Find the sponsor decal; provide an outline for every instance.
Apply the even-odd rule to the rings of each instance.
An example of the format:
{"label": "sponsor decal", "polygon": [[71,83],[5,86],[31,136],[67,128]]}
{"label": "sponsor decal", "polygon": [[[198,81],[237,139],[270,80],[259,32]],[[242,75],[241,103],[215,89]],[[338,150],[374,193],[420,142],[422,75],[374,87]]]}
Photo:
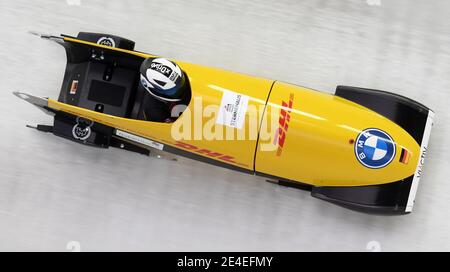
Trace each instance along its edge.
{"label": "sponsor decal", "polygon": [[282,100],[281,107],[279,114],[278,128],[275,134],[274,140],[276,145],[278,146],[276,155],[281,156],[285,142],[287,133],[289,128],[290,116],[293,107],[294,95],[292,92],[289,97],[289,102],[283,101]]}
{"label": "sponsor decal", "polygon": [[91,136],[92,131],[91,130],[91,126],[92,126],[94,122],[89,120],[78,117],[76,119],[76,123],[73,127],[72,132],[72,134],[75,139],[83,141],[87,139]]}
{"label": "sponsor decal", "polygon": [[425,145],[422,149],[418,163],[415,176],[416,178],[420,178],[422,176],[424,161],[427,154],[427,148]]}
{"label": "sponsor decal", "polygon": [[394,142],[392,138],[385,132],[381,130],[373,128],[369,128],[371,129],[366,129],[359,134],[355,142],[355,146],[354,150],[357,158],[360,163],[365,166],[373,169],[382,168],[388,165],[392,161],[395,156],[396,152],[396,147]]}
{"label": "sponsor decal", "polygon": [[135,142],[154,148],[159,150],[163,150],[164,145],[160,143],[152,141],[148,139],[120,130],[116,130],[115,133],[118,136]]}
{"label": "sponsor decal", "polygon": [[218,152],[217,152],[207,149],[201,148],[191,144],[186,143],[179,141],[178,140],[175,144],[176,147],[180,147],[189,151],[194,152],[198,154],[213,158],[229,163],[239,165],[245,167],[249,166],[248,165],[241,163],[236,162],[235,157]]}
{"label": "sponsor decal", "polygon": [[[164,75],[168,77],[171,76],[172,72],[172,69],[169,67],[163,64],[155,62],[152,62],[150,66],[150,69],[157,71]],[[176,80],[171,80],[174,81]]]}
{"label": "sponsor decal", "polygon": [[97,42],[97,44],[103,45],[105,46],[116,47],[116,45],[114,39],[110,37],[101,37]]}
{"label": "sponsor decal", "polygon": [[218,115],[216,121],[217,124],[219,124],[239,129],[243,128],[244,123],[247,110],[249,97],[241,94],[230,91],[224,91],[222,97]]}
{"label": "sponsor decal", "polygon": [[78,87],[78,80],[73,80],[71,84],[70,93],[71,95],[75,95]]}
{"label": "sponsor decal", "polygon": [[227,112],[233,112],[234,106],[233,104],[226,104],[228,105],[224,105],[226,106],[224,107]]}

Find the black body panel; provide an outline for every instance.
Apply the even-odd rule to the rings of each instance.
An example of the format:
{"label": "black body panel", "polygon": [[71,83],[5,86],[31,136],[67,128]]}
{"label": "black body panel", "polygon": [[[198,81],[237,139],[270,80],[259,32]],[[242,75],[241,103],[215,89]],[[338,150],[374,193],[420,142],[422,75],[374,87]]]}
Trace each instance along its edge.
{"label": "black body panel", "polygon": [[[101,45],[100,39],[105,38],[108,43],[108,39],[112,39],[114,42],[115,47],[128,50],[133,50],[135,45],[135,42],[128,39],[123,38],[119,36],[107,34],[97,33],[83,32],[79,32],[77,36],[78,39],[86,41],[96,43],[100,43]],[[104,45],[111,45],[106,43],[105,43]]]}
{"label": "black body panel", "polygon": [[391,120],[407,131],[417,142],[420,146],[421,144],[429,109],[425,106],[413,100],[400,95],[395,94],[388,92],[377,90],[356,87],[344,86],[338,86],[336,90],[335,95],[354,102],[370,109]]}
{"label": "black body panel", "polygon": [[405,211],[409,195],[412,182],[414,176],[410,176],[404,180],[396,181],[396,182],[379,185],[362,186],[340,187],[313,187],[311,193],[312,196],[353,210],[371,213],[398,214],[405,214]]}
{"label": "black body panel", "polygon": [[[54,119],[53,134],[57,136],[81,143],[97,147],[107,148],[110,144],[110,139],[113,132],[113,129],[104,125],[96,123],[86,120],[81,120],[75,116],[62,112],[56,112]],[[90,132],[90,136],[83,140],[76,139],[73,132],[74,128],[77,124],[83,129],[89,128]]]}
{"label": "black body panel", "polygon": [[86,72],[84,89],[81,92],[79,103],[81,107],[93,110],[98,110],[99,105],[102,105],[102,112],[108,114],[123,117],[127,115],[129,109],[129,105],[130,98],[135,91],[138,76],[136,72],[131,70],[119,67],[111,68],[115,71],[109,75],[109,80],[105,79],[104,75],[110,68],[106,64],[94,62],[89,62]]}
{"label": "black body panel", "polygon": [[63,83],[58,101],[83,108],[121,117],[125,117],[129,116],[135,103],[136,94],[138,90],[139,76],[139,67],[144,59],[139,57],[111,50],[83,44],[70,42],[65,42],[61,45],[65,46],[67,57],[67,63]]}
{"label": "black body panel", "polygon": [[[91,146],[103,148],[114,147],[145,155],[149,155],[150,153],[149,149],[139,146],[114,135],[114,128],[101,124],[78,118],[76,116],[62,112],[56,112],[55,114],[53,127],[49,126],[38,125],[37,129],[41,131],[50,132],[57,136],[79,143]],[[76,125],[80,126],[84,129],[89,126],[90,136],[83,140],[75,138],[74,132],[74,128]]]}
{"label": "black body panel", "polygon": [[131,105],[136,92],[138,81],[138,73],[132,70],[120,67],[115,67],[102,63],[94,61],[87,61],[80,63],[68,63],[65,77],[61,92],[58,101],[87,109],[99,111],[107,114],[124,117],[131,111]]}

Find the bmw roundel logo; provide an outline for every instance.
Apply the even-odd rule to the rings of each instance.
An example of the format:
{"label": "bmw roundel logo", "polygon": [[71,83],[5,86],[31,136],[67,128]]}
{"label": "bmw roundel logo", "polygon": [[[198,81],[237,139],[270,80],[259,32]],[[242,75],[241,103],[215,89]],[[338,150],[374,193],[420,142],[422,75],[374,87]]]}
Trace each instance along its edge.
{"label": "bmw roundel logo", "polygon": [[396,150],[395,144],[392,138],[385,132],[381,130],[373,128],[369,128],[371,129],[366,129],[359,134],[355,142],[355,154],[359,162],[365,166],[369,168],[380,168],[384,167],[390,163],[395,156]]}

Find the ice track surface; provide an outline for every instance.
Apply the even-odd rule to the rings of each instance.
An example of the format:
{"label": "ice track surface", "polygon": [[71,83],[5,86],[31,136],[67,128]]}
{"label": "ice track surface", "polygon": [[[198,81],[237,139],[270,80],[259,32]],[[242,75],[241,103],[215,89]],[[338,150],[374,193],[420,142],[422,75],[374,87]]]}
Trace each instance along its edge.
{"label": "ice track surface", "polygon": [[[359,251],[450,250],[450,151],[449,147],[450,37],[450,1],[364,0],[342,1],[131,1],[88,1],[84,0],[36,1],[12,1],[0,0],[0,250],[106,251],[188,251],[223,251],[309,251],[342,250]],[[29,29],[47,33],[76,35],[78,31],[106,32],[136,40],[136,49],[186,61],[294,83],[333,93],[337,84],[360,86],[392,91],[417,100],[435,110],[436,118],[414,211],[411,215],[390,217],[359,214],[310,197],[309,193],[268,183],[261,178],[185,159],[178,162],[153,159],[115,149],[103,150],[88,147],[26,128],[26,124],[51,123],[51,118],[11,94],[15,89],[36,95],[57,98],[62,81],[66,59],[63,47],[28,34]]]}

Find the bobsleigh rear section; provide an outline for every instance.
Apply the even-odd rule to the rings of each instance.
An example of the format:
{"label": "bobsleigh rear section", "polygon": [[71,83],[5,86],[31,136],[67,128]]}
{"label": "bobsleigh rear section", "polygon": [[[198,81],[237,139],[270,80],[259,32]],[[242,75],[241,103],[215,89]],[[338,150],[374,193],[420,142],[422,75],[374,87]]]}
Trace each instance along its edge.
{"label": "bobsleigh rear section", "polygon": [[[280,184],[296,187],[301,186],[311,190],[312,196],[352,209],[368,212],[390,213],[399,214],[411,212],[421,173],[434,113],[426,107],[414,101],[395,94],[374,90],[342,86],[338,87],[335,95],[328,94],[276,81],[270,95],[260,133],[267,131],[275,131],[275,140],[271,143],[267,142],[261,133],[255,160],[255,173],[269,176],[280,180]],[[277,124],[275,130],[268,127],[273,123]],[[278,122],[270,122],[275,118]]]}

